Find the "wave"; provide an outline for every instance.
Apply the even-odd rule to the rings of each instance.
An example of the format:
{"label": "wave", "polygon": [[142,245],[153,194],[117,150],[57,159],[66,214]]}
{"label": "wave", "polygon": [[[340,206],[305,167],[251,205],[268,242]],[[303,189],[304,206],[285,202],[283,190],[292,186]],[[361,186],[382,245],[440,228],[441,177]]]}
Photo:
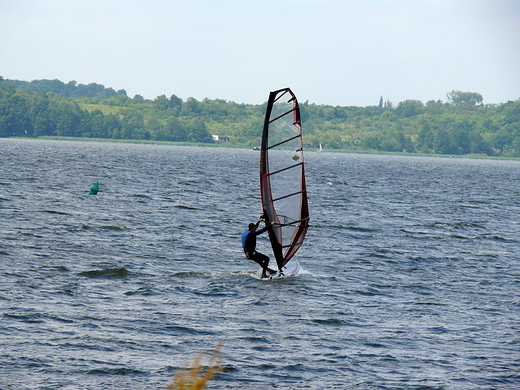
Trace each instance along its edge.
{"label": "wave", "polygon": [[130,273],[127,269],[123,268],[108,268],[106,269],[94,270],[81,272],[77,275],[90,278],[124,278],[130,275]]}
{"label": "wave", "polygon": [[63,215],[69,215],[69,214],[64,212],[53,210],[41,210],[41,212],[52,214]]}

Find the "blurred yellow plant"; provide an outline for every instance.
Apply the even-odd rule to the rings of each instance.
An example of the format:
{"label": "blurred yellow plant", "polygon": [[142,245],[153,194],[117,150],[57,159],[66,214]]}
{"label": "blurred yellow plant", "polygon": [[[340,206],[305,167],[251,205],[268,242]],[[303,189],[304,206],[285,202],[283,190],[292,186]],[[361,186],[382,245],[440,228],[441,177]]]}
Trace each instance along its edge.
{"label": "blurred yellow plant", "polygon": [[189,361],[183,368],[176,371],[172,381],[166,390],[199,390],[204,389],[207,382],[217,373],[222,370],[221,365],[223,358],[220,352],[224,342],[220,342],[214,349],[210,358],[208,366],[203,370],[202,360],[204,356],[202,352],[195,357],[190,368]]}

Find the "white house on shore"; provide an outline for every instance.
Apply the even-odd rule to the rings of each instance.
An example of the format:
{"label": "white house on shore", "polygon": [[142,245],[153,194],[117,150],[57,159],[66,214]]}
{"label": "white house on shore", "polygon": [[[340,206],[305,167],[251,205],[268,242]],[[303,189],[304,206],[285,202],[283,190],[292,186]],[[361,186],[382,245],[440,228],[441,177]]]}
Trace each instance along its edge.
{"label": "white house on shore", "polygon": [[224,135],[212,135],[213,140],[216,141],[220,141],[228,143],[230,142],[230,136]]}

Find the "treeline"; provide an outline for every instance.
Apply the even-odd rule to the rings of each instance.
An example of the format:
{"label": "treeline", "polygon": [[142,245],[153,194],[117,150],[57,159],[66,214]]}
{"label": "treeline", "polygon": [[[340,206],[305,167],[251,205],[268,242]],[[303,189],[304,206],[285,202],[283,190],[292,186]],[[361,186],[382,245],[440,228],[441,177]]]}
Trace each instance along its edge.
{"label": "treeline", "polygon": [[91,83],[87,85],[83,84],[79,84],[75,81],[69,81],[68,84],[56,79],[52,80],[43,79],[45,80],[34,80],[30,82],[18,80],[5,80],[10,84],[21,88],[27,91],[38,92],[50,92],[68,97],[78,98],[81,97],[92,97],[107,98],[120,95],[126,95],[126,91],[122,89],[117,91],[111,88],[107,88],[100,84],[95,83]]}
{"label": "treeline", "polygon": [[520,100],[512,101],[498,105],[482,105],[482,95],[477,93],[454,91],[447,94],[448,102],[430,100],[425,104],[417,100],[408,100],[401,102],[395,107],[389,102],[382,102],[377,106],[360,108],[356,107],[329,107],[317,106],[309,107],[309,124],[306,129],[312,128],[314,144],[321,140],[323,146],[344,148],[355,147],[380,151],[433,153],[440,154],[483,154],[491,156],[499,156],[520,157]]}
{"label": "treeline", "polygon": [[210,143],[214,141],[206,128],[203,117],[192,115],[182,117],[170,115],[166,117],[154,108],[154,103],[137,96],[133,99],[129,98],[124,90],[116,91],[98,84],[90,84],[86,86],[72,82],[65,84],[57,80],[41,80],[28,83],[4,79],[0,77],[0,137],[23,136],[35,137],[46,136],[60,136],[117,139],[129,139]]}
{"label": "treeline", "polygon": [[[265,104],[257,105],[241,104],[219,99],[199,101],[191,97],[185,101],[175,95],[168,97],[164,95],[148,100],[139,95],[129,98],[124,90],[116,91],[98,84],[83,85],[72,82],[65,84],[57,80],[43,80],[27,82],[0,79],[0,137],[19,136],[41,136],[45,135],[101,138],[140,139],[181,142],[215,142],[211,135],[226,136],[222,142],[241,145],[255,146],[260,144]],[[479,154],[493,156],[520,157],[520,99],[496,105],[485,105],[480,93],[453,91],[447,94],[447,101],[432,101],[406,100],[395,105],[381,98],[378,105],[363,107],[346,107],[310,104],[301,102],[305,146],[312,148],[341,149],[448,154]]]}

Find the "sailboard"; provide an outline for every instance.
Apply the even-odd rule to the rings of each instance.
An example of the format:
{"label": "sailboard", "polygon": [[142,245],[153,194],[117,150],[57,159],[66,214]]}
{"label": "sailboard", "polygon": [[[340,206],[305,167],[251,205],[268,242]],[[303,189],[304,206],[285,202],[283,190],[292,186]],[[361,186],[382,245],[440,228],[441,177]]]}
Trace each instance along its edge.
{"label": "sailboard", "polygon": [[289,87],[269,93],[264,123],[260,155],[260,187],[262,204],[266,226],[271,226],[268,230],[271,245],[279,270],[296,268],[287,265],[302,245],[309,226],[309,212],[305,172],[300,110],[297,98]]}

